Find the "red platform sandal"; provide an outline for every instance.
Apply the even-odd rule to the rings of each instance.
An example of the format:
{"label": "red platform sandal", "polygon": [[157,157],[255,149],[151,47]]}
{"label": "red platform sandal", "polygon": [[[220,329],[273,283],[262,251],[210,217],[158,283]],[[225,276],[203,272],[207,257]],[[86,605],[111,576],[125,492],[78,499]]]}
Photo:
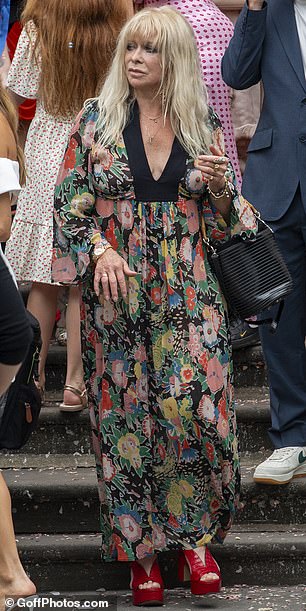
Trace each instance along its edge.
{"label": "red platform sandal", "polygon": [[[221,579],[220,568],[207,547],[205,547],[205,564],[194,550],[185,550],[180,553],[179,560],[179,580],[182,582],[187,581],[191,581],[191,593],[195,595],[204,595],[210,593],[218,593],[221,588]],[[219,577],[211,581],[200,580],[202,577],[211,572]]]}
{"label": "red platform sandal", "polygon": [[[130,586],[132,590],[133,598],[133,606],[159,606],[163,604],[163,600],[164,586],[157,561],[154,559],[149,576],[143,567],[136,561],[131,563],[131,579]],[[158,588],[149,588],[139,589],[139,586],[148,582],[149,581],[156,582],[161,586]]]}

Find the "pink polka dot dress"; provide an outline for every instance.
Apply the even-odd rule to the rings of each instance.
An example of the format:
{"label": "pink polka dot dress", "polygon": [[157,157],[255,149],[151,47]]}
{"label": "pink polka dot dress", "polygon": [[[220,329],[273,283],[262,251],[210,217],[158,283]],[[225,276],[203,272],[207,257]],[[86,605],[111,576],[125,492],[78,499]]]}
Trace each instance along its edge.
{"label": "pink polka dot dress", "polygon": [[233,25],[227,16],[222,13],[212,0],[144,0],[144,7],[159,7],[167,4],[179,10],[192,26],[196,37],[200,56],[204,79],[207,89],[210,103],[219,116],[223,126],[226,150],[233,164],[239,186],[241,182],[241,177],[231,115],[229,88],[223,81],[221,74],[221,60],[233,34]]}
{"label": "pink polka dot dress", "polygon": [[[35,115],[28,132],[25,150],[25,154],[27,178],[25,186],[18,197],[17,208],[12,227],[11,236],[6,245],[6,255],[18,281],[31,281],[51,284],[51,263],[53,243],[53,226],[54,190],[59,168],[65,149],[74,118],[60,120],[53,117],[46,112],[38,94],[40,75],[39,67],[31,58],[31,43],[27,34],[24,29],[20,36],[8,78],[8,87],[19,95],[26,98],[37,99],[37,107]],[[31,40],[33,41],[36,34],[34,24],[31,28]]]}

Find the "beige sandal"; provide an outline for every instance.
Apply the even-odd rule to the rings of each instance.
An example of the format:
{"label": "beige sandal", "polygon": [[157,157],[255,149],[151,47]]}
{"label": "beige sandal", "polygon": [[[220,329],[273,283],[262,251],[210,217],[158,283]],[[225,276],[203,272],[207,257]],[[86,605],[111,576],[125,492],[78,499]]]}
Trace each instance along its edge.
{"label": "beige sandal", "polygon": [[82,411],[86,406],[87,408],[87,396],[85,388],[83,391],[82,391],[77,388],[70,385],[65,385],[64,387],[64,391],[68,390],[80,398],[80,403],[76,404],[69,404],[61,403],[59,407],[60,411],[67,412],[75,412]]}

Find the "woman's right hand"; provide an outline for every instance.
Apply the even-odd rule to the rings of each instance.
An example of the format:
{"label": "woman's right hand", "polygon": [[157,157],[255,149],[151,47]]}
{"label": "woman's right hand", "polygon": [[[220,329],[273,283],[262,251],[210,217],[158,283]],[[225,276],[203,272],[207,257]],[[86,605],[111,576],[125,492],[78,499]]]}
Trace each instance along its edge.
{"label": "woman's right hand", "polygon": [[124,299],[127,295],[127,286],[125,276],[131,277],[137,275],[137,272],[131,270],[125,260],[112,248],[108,248],[98,259],[96,264],[94,278],[94,289],[97,296],[99,297],[101,290],[101,285],[104,298],[108,301],[111,298],[115,303],[118,299],[118,286]]}

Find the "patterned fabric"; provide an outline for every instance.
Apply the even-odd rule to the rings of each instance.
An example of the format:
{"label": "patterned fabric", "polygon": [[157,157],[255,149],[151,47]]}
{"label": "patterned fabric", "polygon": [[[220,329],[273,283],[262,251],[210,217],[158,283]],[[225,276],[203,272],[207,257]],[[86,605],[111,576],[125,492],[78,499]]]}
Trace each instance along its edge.
{"label": "patterned fabric", "polygon": [[[56,224],[53,270],[55,281],[83,282],[82,329],[85,374],[88,393],[101,507],[102,551],[104,560],[133,560],[156,552],[200,545],[212,540],[221,542],[230,527],[238,501],[240,481],[238,447],[232,385],[232,367],[226,314],[219,288],[209,266],[199,227],[204,216],[208,234],[212,240],[224,240],[228,236],[223,219],[209,204],[206,183],[191,159],[187,158],[185,176],[179,181],[177,201],[140,202],[135,199],[134,186],[124,139],[104,149],[96,141],[97,104],[93,101],[80,116],[71,136],[56,187]],[[93,291],[92,251],[94,243],[101,239],[108,241],[138,274],[128,280],[128,297],[115,302],[99,302]],[[231,231],[248,235],[256,230],[256,221],[242,197],[235,192],[231,213]],[[222,132],[216,116],[212,114],[215,141],[221,144]],[[229,180],[235,180],[230,165],[228,171]]]}
{"label": "patterned fabric", "polygon": [[221,61],[227,47],[233,35],[234,27],[230,20],[215,4],[212,0],[144,0],[144,6],[150,8],[170,5],[177,9],[189,22],[193,28],[198,47],[205,84],[207,88],[210,103],[220,118],[223,128],[226,151],[232,161],[239,188],[241,185],[241,176],[230,106],[231,102],[229,87],[224,83],[221,73]]}
{"label": "patterned fabric", "polygon": [[51,268],[53,236],[54,189],[59,168],[65,149],[74,118],[58,120],[47,113],[38,97],[40,70],[36,63],[31,59],[31,45],[34,41],[36,34],[35,25],[30,25],[30,32],[31,40],[24,29],[21,33],[8,77],[8,87],[24,98],[38,99],[36,112],[29,129],[26,142],[25,153],[27,176],[26,184],[19,195],[17,209],[12,226],[11,236],[6,246],[6,254],[11,264],[18,281],[31,281],[47,283],[51,283]]}

